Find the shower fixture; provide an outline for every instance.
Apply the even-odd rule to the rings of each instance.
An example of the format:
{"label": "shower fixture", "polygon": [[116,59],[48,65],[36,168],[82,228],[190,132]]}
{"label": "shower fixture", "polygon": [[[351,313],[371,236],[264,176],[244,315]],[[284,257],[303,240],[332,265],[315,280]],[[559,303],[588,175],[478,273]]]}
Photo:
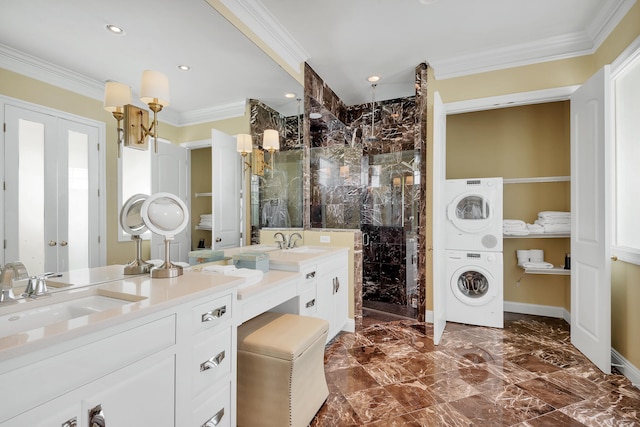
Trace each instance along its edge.
{"label": "shower fixture", "polygon": [[376,82],[371,85],[372,89],[372,93],[371,112],[371,132],[370,136],[367,137],[366,140],[372,142],[377,141],[378,139],[375,135],[375,89],[377,86]]}

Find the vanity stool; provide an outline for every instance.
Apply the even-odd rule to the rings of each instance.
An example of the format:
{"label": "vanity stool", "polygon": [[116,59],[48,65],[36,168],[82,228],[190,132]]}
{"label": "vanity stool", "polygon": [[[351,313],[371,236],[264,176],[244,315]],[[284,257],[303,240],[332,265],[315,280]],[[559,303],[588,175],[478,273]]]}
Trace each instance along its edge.
{"label": "vanity stool", "polygon": [[242,324],[238,329],[237,376],[237,423],[239,427],[271,426],[278,427],[307,427],[328,396],[328,390],[324,370],[324,351],[329,325],[326,320],[305,316],[272,312],[267,312]]}

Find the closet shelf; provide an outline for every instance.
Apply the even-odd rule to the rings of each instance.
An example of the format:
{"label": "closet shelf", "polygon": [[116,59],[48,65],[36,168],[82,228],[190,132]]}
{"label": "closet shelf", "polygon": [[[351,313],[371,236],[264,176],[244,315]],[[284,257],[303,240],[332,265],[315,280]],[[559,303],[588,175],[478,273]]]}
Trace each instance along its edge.
{"label": "closet shelf", "polygon": [[569,182],[571,178],[568,176],[553,176],[549,177],[543,177],[521,178],[515,178],[503,179],[503,184],[513,184],[540,183],[563,182]]}
{"label": "closet shelf", "polygon": [[524,268],[524,274],[550,275],[570,275],[572,270],[568,270],[561,267],[556,267],[552,268]]}
{"label": "closet shelf", "polygon": [[544,238],[569,238],[571,233],[538,233],[540,234],[518,235],[503,235],[503,239],[523,239]]}
{"label": "closet shelf", "polygon": [[195,195],[196,198],[201,197],[211,197],[212,195],[212,193],[210,192],[196,192]]}
{"label": "closet shelf", "polygon": [[212,227],[210,226],[202,226],[198,225],[194,228],[197,230],[206,230],[211,231],[212,229]]}

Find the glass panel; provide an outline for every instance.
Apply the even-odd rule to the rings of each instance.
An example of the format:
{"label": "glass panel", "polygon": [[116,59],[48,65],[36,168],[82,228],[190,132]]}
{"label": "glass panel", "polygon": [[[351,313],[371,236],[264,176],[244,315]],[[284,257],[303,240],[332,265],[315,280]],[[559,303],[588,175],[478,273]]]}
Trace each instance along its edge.
{"label": "glass panel", "polygon": [[455,213],[457,218],[469,220],[480,220],[489,219],[490,211],[488,202],[481,196],[468,196],[464,198],[457,204]]}
{"label": "glass panel", "polygon": [[70,270],[89,267],[89,238],[88,234],[89,226],[89,176],[88,153],[88,135],[79,132],[69,131],[68,136],[68,240],[68,265]]}
{"label": "glass panel", "polygon": [[467,297],[472,298],[482,298],[488,291],[489,283],[486,277],[481,273],[474,271],[467,271],[459,276],[457,283],[460,292]]}
{"label": "glass panel", "polygon": [[18,228],[19,242],[19,258],[25,265],[28,271],[33,273],[44,272],[45,268],[44,223],[44,194],[45,184],[44,175],[45,171],[44,158],[44,124],[21,119],[19,120],[18,161],[18,200],[19,224]]}

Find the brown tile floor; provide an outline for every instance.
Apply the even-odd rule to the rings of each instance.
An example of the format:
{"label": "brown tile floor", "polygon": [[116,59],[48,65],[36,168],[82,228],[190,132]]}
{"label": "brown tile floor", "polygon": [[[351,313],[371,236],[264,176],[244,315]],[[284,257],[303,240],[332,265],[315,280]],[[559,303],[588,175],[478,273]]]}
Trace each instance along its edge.
{"label": "brown tile floor", "polygon": [[563,320],[505,313],[505,329],[497,329],[448,323],[440,346],[434,346],[432,340],[432,325],[410,320],[398,320],[391,316],[379,318],[365,316],[362,330],[355,334],[343,333],[327,345],[325,356],[325,370],[330,392],[329,397],[312,422],[310,427],[327,426],[519,426],[640,426],[640,391],[621,375],[604,375],[570,344],[569,327]]}

